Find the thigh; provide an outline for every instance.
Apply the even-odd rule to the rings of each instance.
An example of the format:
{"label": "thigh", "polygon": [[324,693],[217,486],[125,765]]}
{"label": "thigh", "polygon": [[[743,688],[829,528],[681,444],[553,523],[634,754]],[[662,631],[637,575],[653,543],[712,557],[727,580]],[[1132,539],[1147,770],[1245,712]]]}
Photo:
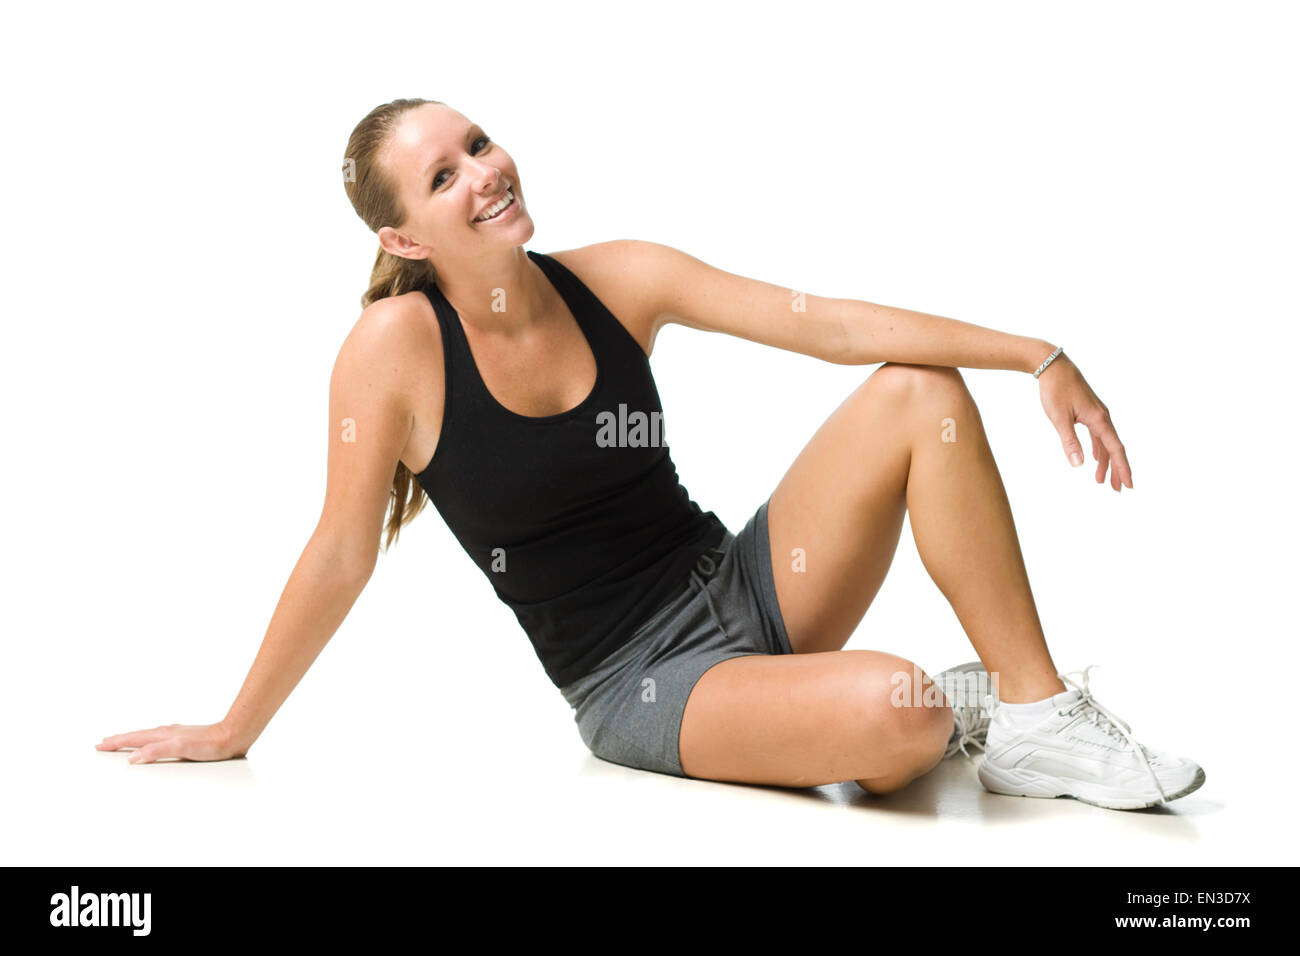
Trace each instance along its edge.
{"label": "thigh", "polygon": [[916,423],[911,401],[922,378],[933,378],[936,385],[955,370],[887,363],[878,369],[841,404],[821,426],[786,472],[769,499],[767,516],[775,588],[790,643],[796,654],[843,649],[879,590],[896,552],[906,508],[906,490]]}
{"label": "thigh", "polygon": [[728,531],[720,545],[700,555],[683,588],[640,625],[630,639],[585,676],[560,690],[574,709],[579,732],[590,751],[600,759],[634,768],[684,776],[679,759],[680,722],[689,697],[701,676],[719,662],[745,655],[788,652],[770,613],[765,614],[759,599],[766,597],[773,609],[775,598],[748,583],[757,564],[753,519],[739,538]]}
{"label": "thigh", "polygon": [[953,728],[952,710],[917,664],[895,655],[869,649],[790,655],[753,655],[726,660],[706,670],[691,692],[681,722],[679,745],[681,769],[686,776],[725,781],[804,787],[851,780],[883,778],[917,766],[919,759],[941,755]]}

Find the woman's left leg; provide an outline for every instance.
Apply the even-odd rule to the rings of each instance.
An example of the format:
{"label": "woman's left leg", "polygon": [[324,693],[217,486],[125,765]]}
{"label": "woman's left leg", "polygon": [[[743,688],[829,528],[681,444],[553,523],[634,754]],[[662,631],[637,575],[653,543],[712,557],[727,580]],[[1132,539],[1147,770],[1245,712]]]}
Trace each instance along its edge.
{"label": "woman's left leg", "polygon": [[842,649],[877,591],[891,561],[906,510],[923,564],[952,607],[988,672],[997,674],[999,699],[1009,702],[1036,701],[1066,689],[1049,654],[1033,600],[1008,500],[975,403],[959,372],[954,368],[886,363],[825,421],[775,489],[767,510],[775,587],[792,648],[798,653]]}

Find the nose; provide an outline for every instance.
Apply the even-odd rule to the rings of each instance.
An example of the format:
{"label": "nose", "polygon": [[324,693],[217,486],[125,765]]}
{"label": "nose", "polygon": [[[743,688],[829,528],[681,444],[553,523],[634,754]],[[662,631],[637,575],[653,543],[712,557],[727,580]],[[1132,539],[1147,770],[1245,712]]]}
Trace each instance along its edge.
{"label": "nose", "polygon": [[490,196],[499,191],[503,182],[503,176],[498,168],[484,164],[480,172],[480,193],[484,196]]}

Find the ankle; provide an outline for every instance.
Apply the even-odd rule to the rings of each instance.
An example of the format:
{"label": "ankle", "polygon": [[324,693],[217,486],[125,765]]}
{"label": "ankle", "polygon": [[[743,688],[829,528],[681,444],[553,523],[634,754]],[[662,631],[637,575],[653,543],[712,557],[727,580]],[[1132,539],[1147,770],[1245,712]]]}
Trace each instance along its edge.
{"label": "ankle", "polygon": [[1067,690],[1063,682],[1056,676],[1050,679],[1024,680],[1013,682],[1000,681],[997,690],[998,700],[1004,703],[1031,703],[1043,701]]}

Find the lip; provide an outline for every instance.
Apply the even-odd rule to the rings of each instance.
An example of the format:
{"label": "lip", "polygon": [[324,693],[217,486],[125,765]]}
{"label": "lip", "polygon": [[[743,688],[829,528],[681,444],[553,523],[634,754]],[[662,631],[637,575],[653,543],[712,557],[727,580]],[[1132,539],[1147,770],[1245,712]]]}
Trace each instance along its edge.
{"label": "lip", "polygon": [[513,194],[514,198],[510,206],[503,213],[492,219],[484,222],[489,222],[496,221],[511,215],[513,210],[519,205],[519,197],[513,186],[507,186],[497,197],[483,206],[471,221],[474,224],[483,224],[476,218],[506,197],[507,192]]}

